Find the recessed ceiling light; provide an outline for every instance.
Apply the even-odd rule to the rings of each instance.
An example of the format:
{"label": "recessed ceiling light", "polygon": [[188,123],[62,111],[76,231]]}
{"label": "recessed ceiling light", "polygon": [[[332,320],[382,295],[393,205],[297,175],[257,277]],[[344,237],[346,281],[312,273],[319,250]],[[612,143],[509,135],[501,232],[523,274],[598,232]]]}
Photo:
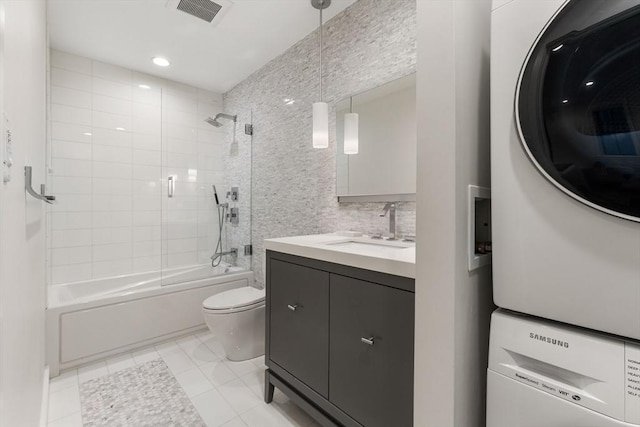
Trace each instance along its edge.
{"label": "recessed ceiling light", "polygon": [[88,136],[92,136],[92,133],[88,132],[84,132],[86,133],[83,133],[83,135]]}
{"label": "recessed ceiling light", "polygon": [[152,60],[155,65],[163,67],[166,67],[170,65],[170,63],[166,58],[160,57],[154,57]]}
{"label": "recessed ceiling light", "polygon": [[593,86],[594,85],[594,81],[587,81],[585,85],[589,87],[589,86]]}
{"label": "recessed ceiling light", "polygon": [[562,102],[563,104],[567,104],[569,102],[568,99],[563,99]]}
{"label": "recessed ceiling light", "polygon": [[126,129],[122,127],[117,127],[116,130],[121,131],[125,131]]}
{"label": "recessed ceiling light", "polygon": [[147,90],[151,88],[150,86],[144,84],[140,84],[139,87],[139,88],[143,89],[147,89]]}

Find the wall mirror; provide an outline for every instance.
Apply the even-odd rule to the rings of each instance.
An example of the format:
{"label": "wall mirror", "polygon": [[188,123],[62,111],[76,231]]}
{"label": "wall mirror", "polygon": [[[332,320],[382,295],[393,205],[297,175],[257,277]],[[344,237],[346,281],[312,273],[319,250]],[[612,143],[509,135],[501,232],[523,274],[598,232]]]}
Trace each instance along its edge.
{"label": "wall mirror", "polygon": [[[336,106],[337,174],[337,195],[340,202],[359,201],[414,201],[416,189],[416,79],[414,73],[404,77],[342,100]],[[357,113],[357,135],[358,145],[357,154],[345,154],[345,113]]]}

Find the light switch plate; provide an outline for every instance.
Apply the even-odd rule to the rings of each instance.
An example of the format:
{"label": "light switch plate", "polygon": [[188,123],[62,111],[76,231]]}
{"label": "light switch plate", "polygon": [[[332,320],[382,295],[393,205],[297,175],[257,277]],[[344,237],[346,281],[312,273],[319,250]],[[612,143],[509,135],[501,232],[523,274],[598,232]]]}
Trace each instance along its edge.
{"label": "light switch plate", "polygon": [[11,181],[11,168],[13,164],[12,156],[13,152],[12,147],[12,135],[9,124],[9,121],[6,115],[3,112],[2,125],[2,156],[3,182],[6,183]]}

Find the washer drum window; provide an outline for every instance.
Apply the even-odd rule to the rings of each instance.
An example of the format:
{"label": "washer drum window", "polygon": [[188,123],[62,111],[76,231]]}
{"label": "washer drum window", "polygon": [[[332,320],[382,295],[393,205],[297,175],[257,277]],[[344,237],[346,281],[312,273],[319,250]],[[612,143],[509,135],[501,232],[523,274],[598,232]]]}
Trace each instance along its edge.
{"label": "washer drum window", "polygon": [[516,114],[524,149],[540,172],[555,185],[570,196],[596,209],[630,220],[640,222],[640,0],[570,0],[561,10],[542,33],[532,50],[522,72],[516,102]]}

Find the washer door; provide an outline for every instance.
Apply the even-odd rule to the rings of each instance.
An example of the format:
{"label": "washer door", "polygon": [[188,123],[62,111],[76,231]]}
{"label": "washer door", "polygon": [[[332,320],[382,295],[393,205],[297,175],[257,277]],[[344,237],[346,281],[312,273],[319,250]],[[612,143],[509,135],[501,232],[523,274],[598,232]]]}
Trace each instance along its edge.
{"label": "washer door", "polygon": [[640,222],[640,0],[570,0],[548,25],[533,48],[521,74],[516,103],[516,114],[524,149],[542,174],[565,193],[594,208],[626,219]]}

